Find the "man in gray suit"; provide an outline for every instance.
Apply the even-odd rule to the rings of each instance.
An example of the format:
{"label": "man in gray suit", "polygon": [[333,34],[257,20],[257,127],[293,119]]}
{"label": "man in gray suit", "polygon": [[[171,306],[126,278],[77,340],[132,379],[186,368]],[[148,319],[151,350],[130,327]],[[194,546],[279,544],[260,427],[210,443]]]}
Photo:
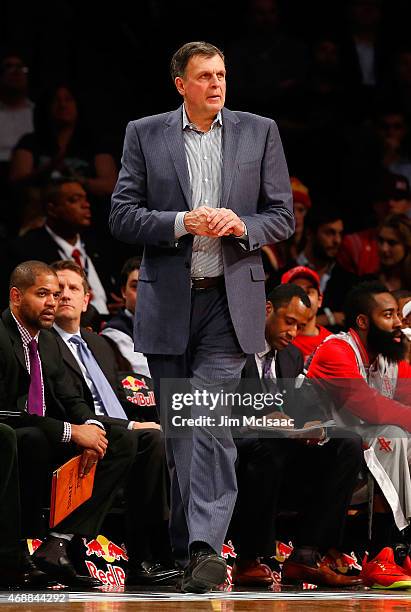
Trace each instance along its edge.
{"label": "man in gray suit", "polygon": [[[146,354],[156,391],[159,395],[161,379],[188,379],[195,390],[239,380],[247,355],[264,350],[265,295],[264,286],[265,277],[259,250],[264,245],[287,239],[294,231],[292,200],[287,168],[276,124],[269,119],[224,108],[226,86],[224,57],[221,51],[209,43],[193,42],[184,45],[174,54],[171,64],[172,78],[185,103],[175,111],[130,122],[126,132],[121,169],[112,199],[110,226],[113,235],[124,242],[144,244],[144,253],[139,279],[139,296],[135,319],[135,349]],[[225,561],[219,556],[236,498],[237,488],[234,465],[237,453],[228,428],[204,425],[193,428],[187,437],[172,431],[167,440],[167,452],[171,481],[171,513],[170,532],[175,558],[186,566],[182,587],[183,591],[204,592],[224,581],[226,570]],[[193,417],[205,411],[205,406],[192,408]],[[166,398],[164,392],[160,401],[163,410]]]}

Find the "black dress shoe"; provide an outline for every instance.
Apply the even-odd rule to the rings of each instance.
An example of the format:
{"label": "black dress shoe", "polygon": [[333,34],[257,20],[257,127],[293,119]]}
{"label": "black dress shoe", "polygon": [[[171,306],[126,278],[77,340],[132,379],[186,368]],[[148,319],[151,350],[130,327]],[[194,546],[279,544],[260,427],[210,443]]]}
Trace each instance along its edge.
{"label": "black dress shoe", "polygon": [[181,587],[182,592],[200,593],[204,593],[225,582],[227,575],[227,570],[226,561],[220,556],[215,553],[201,550],[192,555],[189,563],[184,572]]}
{"label": "black dress shoe", "polygon": [[125,586],[129,586],[175,584],[178,579],[183,574],[183,570],[176,567],[168,568],[157,562],[149,562],[145,561],[137,564],[130,563],[127,569],[125,581]]}
{"label": "black dress shoe", "polygon": [[50,535],[45,542],[36,550],[33,556],[35,565],[51,577],[59,582],[68,586],[78,586],[92,588],[90,587],[101,586],[101,582],[97,579],[87,576],[79,575],[76,571],[67,554],[67,549],[68,541],[62,538],[58,538]]}
{"label": "black dress shoe", "polygon": [[52,584],[56,584],[56,581],[50,578],[46,573],[42,571],[38,568],[33,560],[32,556],[24,549],[22,556],[22,568],[26,576],[27,584],[28,587],[42,587],[51,586]]}

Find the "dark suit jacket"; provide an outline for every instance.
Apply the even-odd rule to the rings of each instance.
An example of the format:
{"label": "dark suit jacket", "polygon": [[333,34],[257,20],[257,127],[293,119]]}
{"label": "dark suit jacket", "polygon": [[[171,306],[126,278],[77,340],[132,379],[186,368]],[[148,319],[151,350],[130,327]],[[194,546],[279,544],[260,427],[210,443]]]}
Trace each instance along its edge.
{"label": "dark suit jacket", "polygon": [[[15,266],[24,261],[31,260],[38,260],[50,264],[57,260],[61,259],[57,243],[52,238],[45,228],[41,227],[30,231],[23,236],[10,241],[6,248],[7,254],[7,272],[9,276]],[[86,250],[88,256],[92,261],[101,282],[107,294],[116,289],[112,278],[111,273],[113,266],[113,258],[103,254],[92,235],[85,233],[82,237]],[[106,252],[110,252],[109,248]]]}
{"label": "dark suit jacket", "polygon": [[70,379],[67,375],[60,349],[55,337],[51,332],[44,330],[40,331],[39,340],[39,351],[41,362],[45,395],[46,413],[45,417],[29,414],[25,411],[30,383],[30,377],[26,368],[21,338],[16,324],[9,309],[2,313],[0,324],[0,419],[15,428],[32,426],[41,428],[53,444],[61,442],[65,420],[74,424],[82,424],[89,419],[96,419],[95,415],[81,396],[73,390]]}
{"label": "dark suit jacket", "polygon": [[[182,107],[174,111],[130,122],[127,127],[120,173],[113,195],[109,224],[113,236],[126,243],[144,245],[144,254],[139,276],[139,296],[136,308],[134,334],[136,350],[149,354],[183,354],[189,342],[191,296],[190,272],[192,255],[193,235],[186,235],[176,242],[174,228],[177,212],[191,209],[191,189],[182,128]],[[228,237],[221,240],[225,285],[231,318],[241,349],[248,354],[260,351],[264,345],[265,307],[264,283],[265,277],[260,252],[261,246],[284,240],[294,233],[294,220],[289,178],[280,137],[275,121],[243,112],[234,112],[223,107],[222,148],[221,206],[231,209],[246,223],[248,236],[247,249],[242,248],[238,240]]]}
{"label": "dark suit jacket", "polygon": [[[104,338],[96,334],[81,328],[81,335],[84,339],[126,412],[129,406],[123,388],[119,382],[119,378],[117,366],[114,354],[111,348]],[[76,391],[84,400],[94,413],[94,404],[92,395],[75,358],[70,350],[57,332],[53,329],[53,333],[57,339],[68,374]],[[97,418],[104,423],[119,425],[123,427],[128,427],[129,420],[111,418],[106,416],[100,416]],[[133,420],[139,420],[134,417]]]}
{"label": "dark suit jacket", "polygon": [[[317,420],[324,420],[326,416],[315,390],[305,380],[302,389],[295,389],[295,378],[304,371],[304,361],[302,353],[298,348],[291,344],[276,354],[276,373],[277,379],[269,386],[260,378],[254,354],[248,357],[242,373],[242,379],[247,379],[247,383],[243,384],[243,389],[265,392],[275,393],[275,389],[281,392],[284,403],[281,408],[289,416],[294,418],[296,426],[301,427],[308,421]],[[259,412],[259,416],[279,409],[274,405],[265,408]],[[250,382],[255,380],[255,386]]]}

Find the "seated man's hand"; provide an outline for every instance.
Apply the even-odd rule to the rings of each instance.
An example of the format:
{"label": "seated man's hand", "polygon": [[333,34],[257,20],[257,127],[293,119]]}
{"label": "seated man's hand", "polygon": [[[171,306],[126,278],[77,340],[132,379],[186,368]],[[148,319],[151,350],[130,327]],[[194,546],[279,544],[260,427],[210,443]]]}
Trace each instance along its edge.
{"label": "seated man's hand", "polygon": [[93,450],[89,449],[85,449],[82,454],[79,469],[79,475],[81,479],[88,474],[94,465],[98,462],[99,456],[97,452]]}
{"label": "seated man's hand", "polygon": [[207,221],[209,229],[215,237],[219,237],[233,235],[240,238],[245,232],[245,224],[236,214],[233,210],[224,208],[218,208],[216,209],[209,209],[210,211],[207,217]]}
{"label": "seated man's hand", "polygon": [[[297,438],[304,441],[307,446],[314,446],[319,444],[317,443],[324,441],[326,435],[326,431],[324,427],[319,427],[308,434],[301,433],[301,435]],[[306,429],[312,427],[321,425],[321,421],[316,420],[314,421],[310,421],[305,423],[303,428]]]}
{"label": "seated man's hand", "polygon": [[155,422],[134,422],[133,429],[139,430],[152,429],[161,430],[161,425]]}
{"label": "seated man's hand", "polygon": [[100,459],[104,457],[108,444],[105,431],[97,425],[89,424],[77,425],[71,424],[72,433],[71,440],[81,448],[86,449],[90,449],[96,451]]}

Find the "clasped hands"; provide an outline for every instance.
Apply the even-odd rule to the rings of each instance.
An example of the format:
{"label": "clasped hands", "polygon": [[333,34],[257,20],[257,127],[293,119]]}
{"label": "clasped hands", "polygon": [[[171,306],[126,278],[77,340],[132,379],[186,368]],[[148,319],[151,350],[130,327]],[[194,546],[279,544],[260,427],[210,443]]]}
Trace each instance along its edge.
{"label": "clasped hands", "polygon": [[184,224],[187,231],[193,235],[217,238],[233,235],[240,238],[245,232],[245,224],[231,209],[221,208],[211,208],[204,205],[185,214],[184,219]]}

